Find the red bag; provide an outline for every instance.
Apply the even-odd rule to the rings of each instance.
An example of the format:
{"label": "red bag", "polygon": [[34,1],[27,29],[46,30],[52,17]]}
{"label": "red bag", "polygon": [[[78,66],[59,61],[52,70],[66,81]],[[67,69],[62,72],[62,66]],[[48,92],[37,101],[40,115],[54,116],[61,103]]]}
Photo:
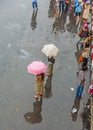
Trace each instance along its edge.
{"label": "red bag", "polygon": [[79,58],[78,57],[78,62],[82,62],[83,58],[81,54]]}

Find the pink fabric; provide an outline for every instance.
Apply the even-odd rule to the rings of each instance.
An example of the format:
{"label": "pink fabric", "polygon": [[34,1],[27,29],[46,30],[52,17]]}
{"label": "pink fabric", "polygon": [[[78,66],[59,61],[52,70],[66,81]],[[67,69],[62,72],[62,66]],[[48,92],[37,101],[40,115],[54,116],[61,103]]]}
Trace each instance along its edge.
{"label": "pink fabric", "polygon": [[41,73],[45,73],[47,68],[46,64],[41,61],[35,61],[33,62],[27,66],[28,73],[30,73],[36,75]]}
{"label": "pink fabric", "polygon": [[84,24],[83,28],[87,28],[89,26],[86,24]]}

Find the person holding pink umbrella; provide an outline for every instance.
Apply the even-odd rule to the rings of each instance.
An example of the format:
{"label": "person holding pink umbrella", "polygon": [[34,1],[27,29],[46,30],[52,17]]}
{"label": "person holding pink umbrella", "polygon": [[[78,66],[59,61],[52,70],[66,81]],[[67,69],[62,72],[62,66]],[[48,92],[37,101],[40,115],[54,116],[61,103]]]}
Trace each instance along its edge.
{"label": "person holding pink umbrella", "polygon": [[34,74],[35,76],[35,94],[34,98],[37,99],[39,99],[40,96],[43,96],[43,90],[44,86],[43,83],[44,85],[44,80],[45,74],[43,73],[45,73],[47,68],[46,64],[41,61],[35,61],[31,63],[27,66],[28,73]]}
{"label": "person holding pink umbrella", "polygon": [[40,97],[38,96],[43,96],[44,84],[44,77],[45,77],[44,73],[42,73],[37,75],[36,74],[35,81],[36,85],[35,86],[35,94],[34,98],[38,99]]}

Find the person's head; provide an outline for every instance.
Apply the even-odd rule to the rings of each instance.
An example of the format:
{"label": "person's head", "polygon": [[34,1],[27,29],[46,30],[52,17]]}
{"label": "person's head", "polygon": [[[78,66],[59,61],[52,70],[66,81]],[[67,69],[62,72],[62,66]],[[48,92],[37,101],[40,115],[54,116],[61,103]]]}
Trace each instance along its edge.
{"label": "person's head", "polygon": [[87,29],[88,28],[88,24],[85,23],[83,26],[83,28]]}
{"label": "person's head", "polygon": [[78,0],[78,3],[81,4],[82,2],[82,0]]}
{"label": "person's head", "polygon": [[88,31],[88,25],[86,24],[84,24],[82,28],[84,32],[85,30],[85,32]]}

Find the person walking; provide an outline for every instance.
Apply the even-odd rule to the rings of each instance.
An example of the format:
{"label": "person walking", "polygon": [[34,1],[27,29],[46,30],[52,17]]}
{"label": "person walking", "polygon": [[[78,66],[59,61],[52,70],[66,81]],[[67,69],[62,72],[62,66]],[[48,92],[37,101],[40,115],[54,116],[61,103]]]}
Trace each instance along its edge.
{"label": "person walking", "polygon": [[32,0],[32,6],[34,12],[36,8],[37,11],[38,9],[37,0]]}
{"label": "person walking", "polygon": [[87,66],[88,60],[90,53],[90,49],[89,44],[86,44],[86,45],[83,51],[82,52],[83,61],[82,62],[82,68],[85,70],[87,70]]}
{"label": "person walking", "polygon": [[70,0],[65,0],[65,11],[69,11],[68,10],[70,4]]}
{"label": "person walking", "polygon": [[53,56],[52,57],[48,57],[48,63],[49,61],[48,68],[47,76],[49,76],[53,74],[53,66],[55,62],[55,60]]}
{"label": "person walking", "polygon": [[83,89],[84,89],[85,75],[85,70],[82,69],[84,68],[80,68],[79,72],[77,72],[77,79],[78,79],[76,92],[76,96],[80,98],[82,95]]}
{"label": "person walking", "polygon": [[38,99],[40,97],[38,96],[43,96],[44,84],[44,77],[45,77],[44,73],[42,73],[37,75],[36,74],[35,81],[36,82],[35,89],[35,94],[34,98]]}
{"label": "person walking", "polygon": [[83,5],[82,4],[80,0],[79,0],[75,7],[76,20],[76,21],[80,20],[80,18],[82,10]]}
{"label": "person walking", "polygon": [[63,11],[64,11],[64,5],[65,1],[63,0],[59,0],[59,13]]}

